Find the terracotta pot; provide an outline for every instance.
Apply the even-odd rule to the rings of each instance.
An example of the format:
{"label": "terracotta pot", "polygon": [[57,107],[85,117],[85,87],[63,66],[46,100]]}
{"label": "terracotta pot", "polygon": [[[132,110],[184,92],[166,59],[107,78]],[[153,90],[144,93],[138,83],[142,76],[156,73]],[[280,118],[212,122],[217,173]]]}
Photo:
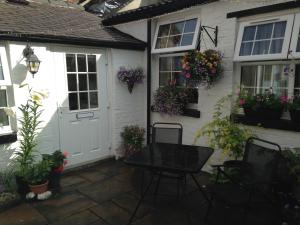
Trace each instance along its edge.
{"label": "terracotta pot", "polygon": [[49,181],[47,180],[44,184],[34,185],[29,185],[30,190],[34,193],[36,194],[40,194],[45,192],[49,189],[48,188]]}

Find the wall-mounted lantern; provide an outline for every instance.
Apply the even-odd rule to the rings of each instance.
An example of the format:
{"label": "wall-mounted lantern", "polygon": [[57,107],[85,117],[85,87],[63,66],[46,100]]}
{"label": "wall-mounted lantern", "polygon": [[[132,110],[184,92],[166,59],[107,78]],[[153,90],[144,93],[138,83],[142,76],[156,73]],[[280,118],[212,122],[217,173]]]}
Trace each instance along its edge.
{"label": "wall-mounted lantern", "polygon": [[34,78],[34,74],[38,72],[41,61],[38,58],[34,53],[34,51],[27,43],[27,45],[23,51],[23,55],[26,59],[27,68],[28,70],[33,76]]}

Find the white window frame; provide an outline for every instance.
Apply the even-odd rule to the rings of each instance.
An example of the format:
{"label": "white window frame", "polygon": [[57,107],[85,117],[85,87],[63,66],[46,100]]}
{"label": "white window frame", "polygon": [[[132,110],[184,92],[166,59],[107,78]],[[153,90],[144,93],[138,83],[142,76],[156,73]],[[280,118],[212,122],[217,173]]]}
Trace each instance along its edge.
{"label": "white window frame", "polygon": [[295,69],[298,64],[300,65],[300,60],[296,60],[298,61],[271,61],[263,62],[265,61],[259,62],[247,62],[239,63],[238,69],[237,73],[239,77],[237,78],[239,79],[238,83],[241,88],[242,69],[243,66],[251,66],[270,65],[289,65],[290,67],[290,72],[288,82],[287,93],[289,98],[293,96],[294,94],[295,86],[295,75],[296,71]]}
{"label": "white window frame", "polygon": [[[196,49],[199,38],[200,26],[200,17],[195,15],[192,15],[190,16],[178,19],[171,19],[162,21],[157,23],[154,39],[152,47],[152,53],[164,53],[180,51],[186,51],[194,49]],[[174,23],[186,21],[192,19],[197,19],[196,27],[195,31],[192,45],[184,46],[180,46],[168,48],[164,48],[158,49],[155,48],[156,46],[158,34],[159,29],[161,25],[171,24]]]}
{"label": "white window frame", "polygon": [[[183,51],[182,53],[178,53],[170,54],[159,55],[158,60],[158,69],[157,67],[158,73],[158,77],[159,75],[158,80],[158,86],[161,87],[165,87],[161,85],[160,84],[160,67],[159,62],[160,64],[160,58],[171,57],[184,56],[185,54]],[[171,73],[176,71],[170,71]],[[177,86],[180,87],[185,87],[183,86]]]}
{"label": "white window frame", "polygon": [[289,56],[289,58],[300,58],[300,52],[296,52],[297,42],[298,44],[298,38],[300,39],[299,35],[300,29],[300,13],[295,15],[294,26],[292,36],[290,48],[291,52]]}
{"label": "white window frame", "polygon": [[8,61],[6,53],[6,48],[4,46],[0,46],[0,54],[2,65],[3,72],[4,78],[4,80],[0,80],[0,85],[11,85],[11,82],[10,73]]}
{"label": "white window frame", "polygon": [[[287,59],[288,54],[291,35],[292,31],[294,15],[287,15],[285,16],[284,16],[269,18],[262,20],[254,20],[240,23],[239,28],[236,45],[234,57],[234,61],[251,61],[266,60]],[[240,49],[244,32],[245,27],[250,26],[265,24],[277,22],[281,22],[279,21],[287,21],[286,27],[283,44],[282,47],[282,52],[280,53],[272,54],[256,55],[240,56]]]}

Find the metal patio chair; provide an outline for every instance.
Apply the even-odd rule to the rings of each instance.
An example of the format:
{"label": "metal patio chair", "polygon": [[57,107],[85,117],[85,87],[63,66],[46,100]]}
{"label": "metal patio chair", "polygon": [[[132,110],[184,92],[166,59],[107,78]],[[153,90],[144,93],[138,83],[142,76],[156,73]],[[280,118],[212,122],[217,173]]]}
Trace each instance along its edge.
{"label": "metal patio chair", "polygon": [[[245,151],[242,161],[237,161],[235,160],[226,162],[222,165],[213,166],[217,169],[216,183],[206,187],[211,196],[205,217],[205,221],[209,224],[209,216],[212,209],[218,204],[226,207],[222,207],[222,209],[234,209],[238,210],[242,209],[242,216],[243,224],[247,224],[247,217],[251,209],[257,209],[264,206],[279,206],[272,209],[278,210],[280,214],[280,204],[275,191],[278,179],[277,174],[277,168],[279,161],[281,158],[281,148],[278,144],[256,138],[249,138],[245,147]],[[219,183],[220,176],[227,179],[227,182]],[[230,169],[236,172],[234,173],[227,173]],[[226,221],[227,217],[223,219]]]}

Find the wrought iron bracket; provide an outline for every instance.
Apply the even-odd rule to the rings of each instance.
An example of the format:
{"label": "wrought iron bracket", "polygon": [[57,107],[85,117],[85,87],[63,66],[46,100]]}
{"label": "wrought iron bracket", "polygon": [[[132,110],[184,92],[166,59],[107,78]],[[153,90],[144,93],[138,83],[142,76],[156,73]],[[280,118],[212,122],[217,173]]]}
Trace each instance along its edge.
{"label": "wrought iron bracket", "polygon": [[[201,32],[203,31],[207,34],[209,38],[213,43],[215,47],[217,47],[218,41],[218,26],[214,27],[206,26],[201,26]],[[213,35],[212,36],[211,31],[213,31]]]}

